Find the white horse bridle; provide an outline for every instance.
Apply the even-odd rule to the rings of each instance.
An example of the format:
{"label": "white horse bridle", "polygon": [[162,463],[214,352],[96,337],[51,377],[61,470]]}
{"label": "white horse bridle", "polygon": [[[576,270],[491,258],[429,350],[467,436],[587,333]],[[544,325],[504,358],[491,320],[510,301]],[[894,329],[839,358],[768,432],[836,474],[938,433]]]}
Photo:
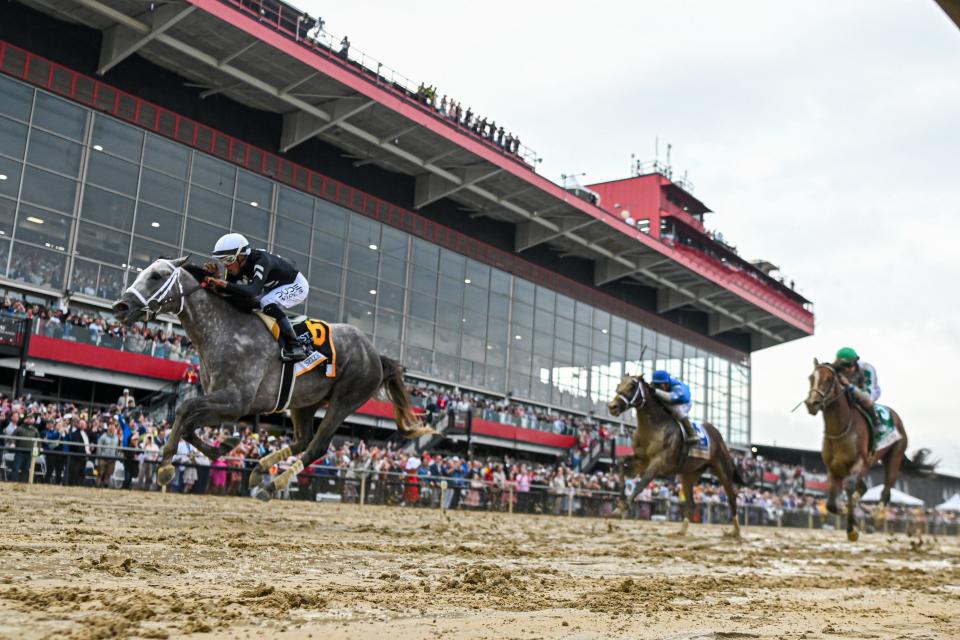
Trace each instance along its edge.
{"label": "white horse bridle", "polygon": [[[143,305],[142,310],[146,314],[146,321],[157,317],[161,309],[171,297],[171,293],[176,286],[178,292],[180,304],[175,314],[179,316],[183,311],[185,298],[180,277],[183,267],[175,266],[170,260],[163,260],[164,263],[171,267],[172,272],[165,282],[147,299],[135,288],[136,281],[125,291],[134,295]],[[158,303],[155,311],[150,304],[154,302]]]}

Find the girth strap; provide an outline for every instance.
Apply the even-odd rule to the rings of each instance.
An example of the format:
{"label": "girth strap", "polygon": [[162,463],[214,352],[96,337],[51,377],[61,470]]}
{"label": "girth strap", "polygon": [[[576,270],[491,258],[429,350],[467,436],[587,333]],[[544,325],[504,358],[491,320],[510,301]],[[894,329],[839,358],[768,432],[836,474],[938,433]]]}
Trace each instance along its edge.
{"label": "girth strap", "polygon": [[295,363],[284,361],[282,365],[280,385],[275,408],[269,413],[275,413],[282,412],[286,410],[291,400],[296,382],[296,378],[294,375]]}

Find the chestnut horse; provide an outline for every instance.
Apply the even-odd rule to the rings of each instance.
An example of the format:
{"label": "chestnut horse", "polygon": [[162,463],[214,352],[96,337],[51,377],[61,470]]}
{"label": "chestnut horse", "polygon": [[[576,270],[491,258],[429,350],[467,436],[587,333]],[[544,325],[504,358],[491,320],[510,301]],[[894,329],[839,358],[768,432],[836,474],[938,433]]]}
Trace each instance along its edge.
{"label": "chestnut horse", "polygon": [[855,406],[843,388],[849,383],[832,365],[814,360],[814,372],[809,376],[810,388],[805,403],[809,413],[815,415],[822,410],[825,425],[822,447],[822,458],[827,468],[830,486],[827,506],[829,513],[840,514],[836,502],[841,485],[846,484],[847,502],[847,535],[849,540],[856,541],[859,536],[854,516],[855,506],[867,488],[863,479],[873,465],[880,460],[884,464],[885,480],[880,504],[885,508],[890,498],[890,492],[896,481],[902,464],[922,475],[930,475],[937,464],[924,461],[929,452],[924,449],[917,451],[913,461],[906,457],[908,441],[900,416],[890,408],[894,424],[902,438],[870,456],[870,422]]}

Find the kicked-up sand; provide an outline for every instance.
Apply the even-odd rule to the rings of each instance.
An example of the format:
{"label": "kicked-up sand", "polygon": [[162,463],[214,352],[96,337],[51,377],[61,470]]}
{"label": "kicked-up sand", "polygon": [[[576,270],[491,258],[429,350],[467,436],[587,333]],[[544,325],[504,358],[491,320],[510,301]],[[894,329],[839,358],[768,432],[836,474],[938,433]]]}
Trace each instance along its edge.
{"label": "kicked-up sand", "polygon": [[339,638],[389,640],[424,638],[675,638],[679,639],[834,638],[895,639],[960,638],[960,540],[871,533],[850,544],[842,532],[748,527],[740,541],[726,537],[721,526],[692,526],[686,538],[677,537],[678,524],[379,507],[178,495],[2,483],[0,487],[0,638]]}

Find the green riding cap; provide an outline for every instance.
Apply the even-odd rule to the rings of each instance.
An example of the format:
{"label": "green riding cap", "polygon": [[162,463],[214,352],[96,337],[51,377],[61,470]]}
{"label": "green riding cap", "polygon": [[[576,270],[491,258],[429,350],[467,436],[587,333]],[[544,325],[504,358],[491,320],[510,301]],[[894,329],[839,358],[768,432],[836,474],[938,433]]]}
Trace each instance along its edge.
{"label": "green riding cap", "polygon": [[836,360],[840,362],[856,362],[859,358],[858,354],[853,348],[847,347],[843,347],[837,351],[836,356]]}

